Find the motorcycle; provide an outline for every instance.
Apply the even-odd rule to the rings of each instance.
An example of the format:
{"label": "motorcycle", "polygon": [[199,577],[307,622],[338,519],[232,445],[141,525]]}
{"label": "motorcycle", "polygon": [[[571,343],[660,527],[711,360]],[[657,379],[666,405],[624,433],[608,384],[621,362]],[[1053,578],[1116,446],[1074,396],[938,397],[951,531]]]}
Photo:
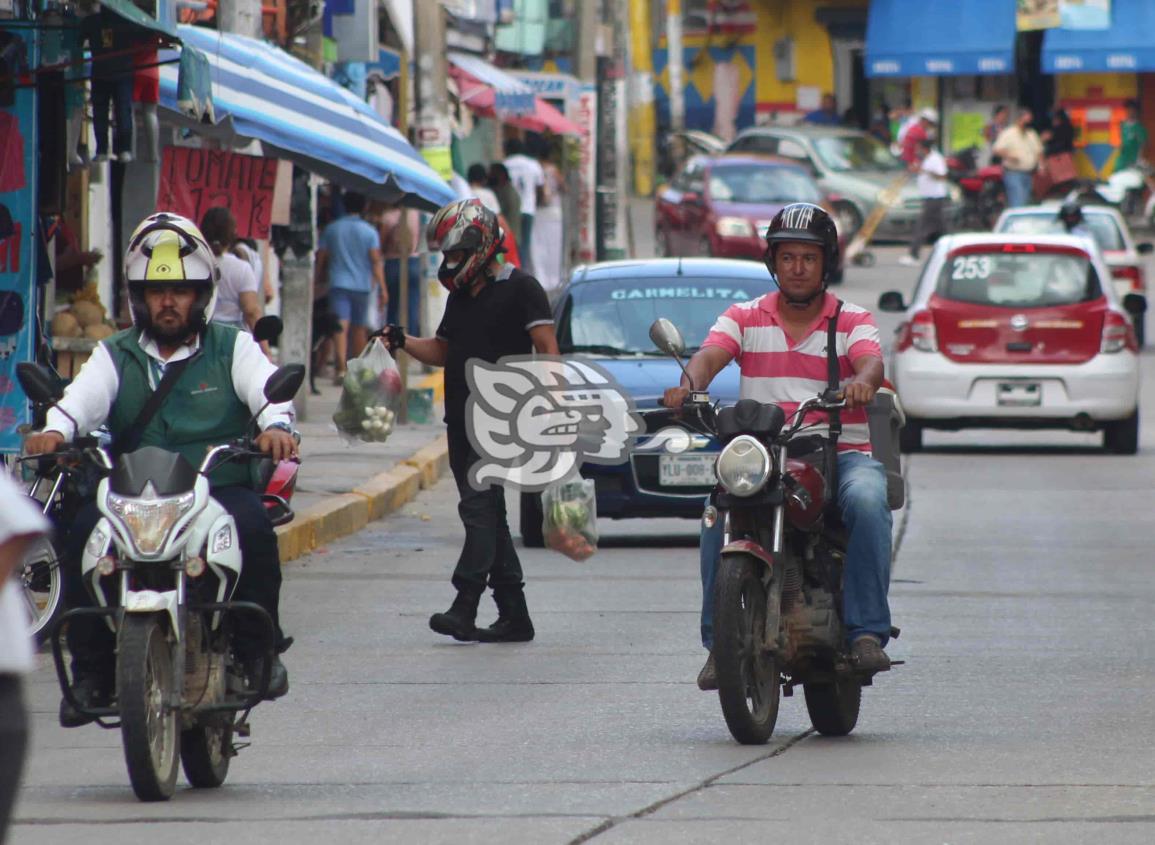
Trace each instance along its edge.
{"label": "motorcycle", "polygon": [[[276,647],[273,621],[261,606],[232,599],[243,565],[234,518],[210,497],[207,474],[227,461],[265,459],[248,437],[212,448],[196,470],[181,456],[148,445],[114,459],[93,437],[77,437],[69,447],[50,458],[69,466],[92,468],[100,478],[95,498],[102,517],[87,540],[80,570],[96,605],[64,611],[49,634],[58,681],[67,702],[105,728],[119,728],[129,777],[135,794],[143,801],[167,800],[174,792],[179,762],[191,786],[210,788],[222,786],[237,748],[232,738],[249,736],[248,714],[267,694]],[[64,634],[70,622],[85,615],[101,618],[117,636],[114,700],[106,707],[84,706],[75,695],[64,657]],[[305,368],[299,364],[276,369],[264,386],[266,405],[290,401],[304,381]],[[48,372],[33,363],[18,364],[20,381],[31,401],[51,405],[60,395]],[[247,664],[238,659],[231,638],[232,623],[243,614],[255,619],[260,630],[259,661]],[[45,462],[43,456],[21,459]]]}
{"label": "motorcycle", "polygon": [[[842,575],[848,539],[837,510],[827,498],[837,487],[837,425],[831,424],[831,437],[808,436],[797,438],[812,411],[834,412],[846,406],[839,393],[829,390],[802,403],[789,421],[781,407],[746,399],[717,411],[710,403],[708,393],[695,390],[681,410],[681,423],[718,438],[724,445],[715,465],[719,483],[702,518],[707,528],[723,522],[724,541],[716,575],[713,650],[721,709],[732,736],[742,744],[765,744],[774,731],[782,694],[789,698],[801,684],[812,725],[822,735],[847,736],[857,724],[863,687],[872,685],[872,677],[857,672],[851,661],[842,618]],[[661,318],[651,326],[650,336],[658,349],[680,362],[686,348],[676,326]]]}
{"label": "motorcycle", "polygon": [[[1129,167],[1114,172],[1104,181],[1085,184],[1071,192],[1067,198],[1089,203],[1112,205],[1118,208],[1125,219],[1132,220],[1142,212],[1145,220],[1151,220],[1155,205],[1155,191],[1151,191],[1151,181],[1147,173],[1139,167]],[[1148,196],[1146,204],[1143,197],[1146,192]]]}
{"label": "motorcycle", "polygon": [[1007,204],[1003,184],[1003,168],[999,165],[977,166],[977,151],[973,146],[947,158],[949,178],[959,186],[963,194],[963,203],[960,222],[963,229],[985,231],[990,230]]}

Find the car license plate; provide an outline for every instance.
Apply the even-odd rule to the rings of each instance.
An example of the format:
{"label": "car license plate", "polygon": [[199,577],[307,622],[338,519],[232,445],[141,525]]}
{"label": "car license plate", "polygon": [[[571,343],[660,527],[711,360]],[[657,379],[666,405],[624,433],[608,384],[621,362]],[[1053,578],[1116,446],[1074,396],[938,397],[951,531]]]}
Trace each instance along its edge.
{"label": "car license plate", "polygon": [[997,385],[997,402],[999,406],[1008,407],[1032,407],[1041,405],[1042,391],[1040,382],[1002,382]]}
{"label": "car license plate", "polygon": [[715,454],[699,454],[695,455],[659,455],[659,482],[661,486],[713,486],[716,482],[714,468]]}

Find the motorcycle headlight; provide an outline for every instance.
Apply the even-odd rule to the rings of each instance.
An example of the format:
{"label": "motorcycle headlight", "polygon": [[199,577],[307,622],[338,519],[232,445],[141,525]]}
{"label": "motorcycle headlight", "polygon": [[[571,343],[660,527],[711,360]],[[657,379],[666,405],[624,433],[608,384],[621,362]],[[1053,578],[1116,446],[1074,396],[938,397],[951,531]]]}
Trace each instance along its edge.
{"label": "motorcycle headlight", "polygon": [[177,496],[162,498],[131,498],[109,493],[106,502],[109,511],[118,517],[128,532],[139,551],[144,554],[155,554],[163,548],[175,523],[194,506],[195,495],[192,491]]}
{"label": "motorcycle headlight", "polygon": [[717,460],[716,471],[719,481],[728,492],[736,496],[749,496],[759,491],[765,485],[771,474],[772,462],[768,451],[758,440],[747,435],[740,435],[725,446]]}
{"label": "motorcycle headlight", "polygon": [[716,224],[716,231],[719,236],[724,237],[748,237],[754,235],[754,230],[750,221],[744,218],[734,217],[720,217]]}

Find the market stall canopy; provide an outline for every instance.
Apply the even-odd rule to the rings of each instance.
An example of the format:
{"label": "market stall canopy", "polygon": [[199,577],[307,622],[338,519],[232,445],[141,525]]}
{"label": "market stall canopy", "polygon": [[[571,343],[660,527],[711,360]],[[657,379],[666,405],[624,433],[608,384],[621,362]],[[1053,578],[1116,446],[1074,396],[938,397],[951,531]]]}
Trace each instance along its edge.
{"label": "market stall canopy", "polygon": [[1004,0],[952,0],[948,2],[912,2],[908,0],[870,0],[865,51],[865,72],[868,77],[900,77],[1010,74],[1014,72],[1014,48],[1016,36],[1015,4]]}
{"label": "market stall canopy", "polygon": [[1055,29],[1047,30],[1044,36],[1042,54],[1042,68],[1045,73],[1137,72],[1155,72],[1155,42],[1151,39],[1155,31],[1155,4],[1148,0],[1114,0],[1110,9],[1110,27],[1105,30],[1075,30]]}
{"label": "market stall canopy", "polygon": [[555,134],[583,135],[585,131],[536,94],[533,88],[505,71],[469,54],[450,53],[450,74],[457,84],[461,101],[476,113],[485,117],[495,117],[504,123],[535,132],[549,131]]}
{"label": "market stall canopy", "polygon": [[386,201],[397,201],[430,211],[454,200],[457,196],[398,131],[383,121],[365,102],[315,70],[271,44],[244,36],[189,26],[177,27],[182,42],[206,54],[212,79],[213,123],[195,122],[184,116],[178,103],[178,78],[170,66],[161,66],[161,106],[176,115],[175,120],[202,135],[224,140],[258,139],[270,154],[285,158],[346,187]]}

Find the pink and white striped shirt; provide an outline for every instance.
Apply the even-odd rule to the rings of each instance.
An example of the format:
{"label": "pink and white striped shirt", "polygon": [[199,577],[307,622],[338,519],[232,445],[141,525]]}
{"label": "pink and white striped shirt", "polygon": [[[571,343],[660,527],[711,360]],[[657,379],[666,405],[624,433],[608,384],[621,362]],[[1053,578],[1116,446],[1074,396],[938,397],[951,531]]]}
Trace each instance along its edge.
{"label": "pink and white striped shirt", "polygon": [[[717,320],[703,344],[724,349],[738,361],[741,373],[740,397],[781,406],[789,419],[802,402],[819,394],[827,387],[827,362],[826,355],[828,319],[833,316],[837,305],[836,297],[827,292],[822,311],[801,341],[795,344],[781,324],[778,312],[779,293],[774,292],[749,302],[732,305]],[[837,319],[836,340],[841,387],[850,382],[855,374],[853,362],[864,357],[882,358],[879,331],[869,311],[845,301]],[[838,444],[839,450],[871,453],[868,419],[865,408],[842,412],[843,431]],[[816,412],[806,420],[815,427],[803,429],[802,434],[827,433],[826,413]]]}

